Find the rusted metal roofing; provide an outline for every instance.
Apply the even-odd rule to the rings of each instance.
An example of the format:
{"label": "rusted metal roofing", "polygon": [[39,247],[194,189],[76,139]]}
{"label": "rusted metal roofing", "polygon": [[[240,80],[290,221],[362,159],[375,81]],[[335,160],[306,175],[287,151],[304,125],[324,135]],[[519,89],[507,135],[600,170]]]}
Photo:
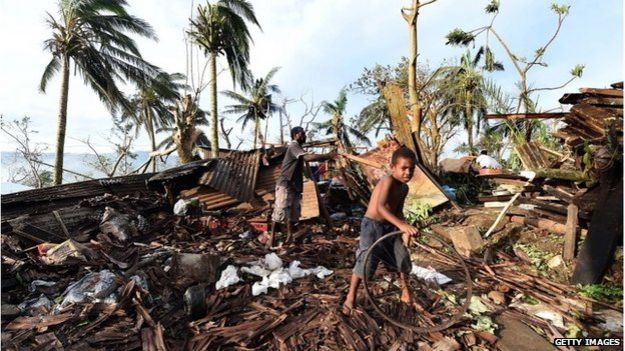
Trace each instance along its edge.
{"label": "rusted metal roofing", "polygon": [[260,163],[260,159],[261,153],[259,149],[245,152],[233,151],[227,157],[216,160],[211,165],[209,170],[200,178],[199,184],[208,186],[235,198],[240,201],[245,202],[252,200],[254,196],[254,191]]}

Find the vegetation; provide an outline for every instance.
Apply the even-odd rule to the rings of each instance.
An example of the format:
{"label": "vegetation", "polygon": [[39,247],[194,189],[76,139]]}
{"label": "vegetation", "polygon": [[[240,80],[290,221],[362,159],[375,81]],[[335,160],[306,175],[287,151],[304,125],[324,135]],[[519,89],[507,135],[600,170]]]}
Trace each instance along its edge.
{"label": "vegetation", "polygon": [[47,23],[52,30],[51,38],[44,42],[44,47],[52,56],[43,73],[40,84],[40,90],[45,93],[49,80],[57,73],[61,73],[61,89],[58,120],[54,177],[54,185],[62,184],[64,147],[67,119],[67,106],[69,90],[69,75],[72,64],[75,71],[81,75],[85,83],[92,88],[109,109],[114,113],[119,107],[128,108],[130,104],[118,87],[119,82],[147,82],[156,72],[156,67],[143,60],[136,44],[126,33],[133,34],[156,40],[156,34],[148,23],[129,14],[125,8],[126,0],[92,0],[88,1],[72,0],[59,1],[59,14],[56,18],[48,13]]}
{"label": "vegetation", "polygon": [[[123,121],[132,119],[137,134],[140,128],[144,128],[150,140],[152,153],[157,150],[156,137],[156,130],[169,127],[174,123],[173,114],[168,110],[168,106],[175,104],[180,98],[180,91],[187,86],[180,82],[184,80],[185,76],[179,73],[169,74],[165,72],[161,72],[147,82],[139,83],[137,91],[130,99],[130,108],[123,111],[122,116]],[[157,171],[157,163],[155,160],[152,164],[154,173]]]}
{"label": "vegetation", "polygon": [[245,90],[251,81],[248,66],[250,58],[249,51],[251,37],[248,27],[248,22],[261,28],[254,13],[253,6],[247,0],[220,0],[213,4],[207,1],[206,6],[198,5],[196,18],[191,20],[191,26],[189,33],[208,58],[209,74],[209,96],[211,124],[210,138],[212,157],[217,158],[219,149],[218,136],[217,85],[217,58],[222,55],[226,58],[233,82],[233,84],[237,84]]}
{"label": "vegetation", "polygon": [[622,286],[618,285],[594,284],[589,284],[587,285],[578,285],[577,288],[580,295],[585,297],[590,298],[597,300],[617,302],[623,300],[623,290]]}
{"label": "vegetation", "polygon": [[354,144],[352,137],[357,139],[360,142],[369,145],[371,144],[368,138],[356,128],[349,126],[345,124],[343,115],[345,111],[347,103],[347,99],[346,90],[344,89],[339,92],[339,95],[335,101],[331,102],[323,101],[322,106],[324,112],[331,115],[331,119],[327,121],[319,123],[313,123],[315,129],[319,131],[325,131],[325,135],[333,135],[335,139],[339,142],[339,148],[348,152],[352,152]]}
{"label": "vegetation", "polygon": [[252,76],[249,77],[253,83],[248,90],[249,96],[247,97],[232,91],[226,91],[221,93],[234,100],[238,104],[226,106],[225,114],[241,114],[237,121],[242,124],[242,131],[250,121],[254,123],[254,138],[253,147],[256,148],[258,138],[265,140],[267,135],[263,138],[260,129],[260,120],[266,120],[274,113],[279,113],[283,108],[274,102],[273,94],[279,94],[280,90],[278,86],[270,83],[273,77],[280,68],[276,67],[267,73],[266,77],[256,79]]}
{"label": "vegetation", "polygon": [[[581,76],[585,66],[578,64],[570,70],[571,77],[560,85],[552,87],[531,87],[528,81],[530,71],[535,68],[548,66],[544,59],[546,51],[554,43],[570,10],[570,5],[560,5],[553,2],[550,9],[556,16],[556,27],[544,44],[537,48],[529,58],[519,54],[512,50],[506,41],[499,33],[495,25],[495,21],[499,12],[499,0],[491,0],[485,9],[485,13],[493,15],[488,25],[467,31],[457,28],[451,31],[446,37],[448,45],[467,46],[474,43],[479,35],[485,35],[485,44],[481,47],[486,54],[486,69],[495,68],[497,64],[488,43],[488,39],[491,33],[503,50],[519,78],[517,83],[518,93],[515,99],[516,104],[515,113],[525,112],[530,113],[537,112],[537,99],[534,95],[538,92],[542,91],[560,89]],[[521,120],[515,123],[506,123],[513,133],[524,135],[522,139],[514,138],[517,143],[530,141],[534,132],[542,122],[535,120]]]}

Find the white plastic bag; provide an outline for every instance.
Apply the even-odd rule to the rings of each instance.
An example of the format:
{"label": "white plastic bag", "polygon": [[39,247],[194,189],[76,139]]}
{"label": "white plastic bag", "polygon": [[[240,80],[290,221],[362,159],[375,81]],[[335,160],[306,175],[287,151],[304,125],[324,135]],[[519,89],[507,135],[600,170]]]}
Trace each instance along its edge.
{"label": "white plastic bag", "polygon": [[220,279],[216,283],[216,289],[218,290],[229,286],[237,283],[241,281],[237,274],[237,269],[234,265],[229,265],[222,271]]}

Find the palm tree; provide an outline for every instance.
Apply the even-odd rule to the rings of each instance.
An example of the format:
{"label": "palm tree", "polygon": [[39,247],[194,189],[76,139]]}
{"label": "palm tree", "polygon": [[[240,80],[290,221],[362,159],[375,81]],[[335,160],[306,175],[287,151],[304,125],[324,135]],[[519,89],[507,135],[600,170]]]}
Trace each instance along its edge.
{"label": "palm tree", "polygon": [[377,99],[362,109],[360,113],[351,120],[351,124],[355,125],[358,131],[359,131],[363,134],[367,134],[375,129],[375,136],[377,137],[382,130],[391,131],[393,130],[392,120],[384,99],[381,94]]}
{"label": "palm tree", "polygon": [[[179,82],[185,79],[185,75],[179,73],[169,74],[165,72],[160,72],[146,84],[146,83],[139,84],[136,94],[131,97],[130,102],[131,109],[124,110],[122,114],[122,120],[133,118],[137,134],[142,125],[143,126],[151,142],[151,151],[153,152],[157,150],[155,137],[157,129],[167,127],[174,123],[174,118],[172,114],[168,109],[168,106],[176,103],[181,97],[179,91],[187,86]],[[157,165],[155,161],[152,165],[154,172],[156,172]]]}
{"label": "palm tree", "polygon": [[315,130],[321,131],[325,130],[325,135],[334,135],[339,144],[340,148],[348,152],[352,152],[353,143],[350,139],[350,135],[354,137],[359,141],[369,145],[371,144],[368,138],[358,130],[350,126],[344,124],[343,114],[344,114],[346,108],[347,98],[345,89],[342,89],[335,101],[330,103],[326,101],[322,102],[322,106],[324,111],[332,116],[330,120],[319,123],[314,123]]}
{"label": "palm tree", "polygon": [[246,21],[260,27],[253,10],[253,6],[247,0],[219,0],[213,4],[207,1],[206,7],[199,4],[197,18],[191,21],[190,35],[203,50],[208,58],[209,72],[209,91],[211,123],[211,137],[210,135],[212,157],[218,157],[218,125],[217,102],[217,76],[216,61],[218,56],[225,55],[230,71],[234,83],[238,83],[244,90],[249,84],[249,72],[247,66],[249,62],[249,44],[252,39],[248,29]]}
{"label": "palm tree", "polygon": [[52,37],[44,42],[44,48],[52,54],[52,58],[45,69],[40,82],[40,91],[45,92],[47,84],[52,77],[60,71],[62,77],[56,146],[54,185],[61,185],[65,135],[66,131],[70,65],[73,61],[74,70],[82,76],[86,84],[95,91],[112,113],[120,104],[124,107],[128,107],[127,101],[117,85],[118,81],[145,81],[151,75],[155,74],[155,67],[149,64],[142,59],[136,44],[126,33],[130,33],[153,39],[157,38],[149,23],[126,13],[126,0],[64,0],[59,2],[59,16],[56,20],[49,12],[47,22],[52,30]]}
{"label": "palm tree", "polygon": [[487,55],[485,69],[490,70],[502,70],[503,68],[499,62],[492,62],[488,59],[492,55],[489,50],[480,49],[472,60],[469,51],[461,57],[459,65],[452,67],[448,67],[444,70],[446,73],[443,85],[443,93],[448,102],[451,112],[461,116],[468,136],[467,144],[471,154],[475,155],[474,140],[474,128],[477,124],[477,132],[479,133],[480,124],[483,123],[482,116],[486,113],[488,105],[486,88],[485,87],[485,80],[478,65],[483,55]]}
{"label": "palm tree", "polygon": [[[275,67],[263,78],[255,79],[251,76],[252,85],[248,92],[250,97],[246,97],[233,91],[224,91],[222,94],[236,101],[237,104],[226,106],[224,113],[231,114],[242,114],[236,121],[242,124],[242,131],[250,120],[254,122],[254,140],[253,147],[256,148],[257,140],[260,135],[260,121],[269,118],[271,114],[279,112],[283,108],[272,101],[272,93],[279,94],[280,90],[277,85],[269,83],[279,69],[279,67]],[[265,134],[265,141],[267,136]]]}
{"label": "palm tree", "polygon": [[201,145],[208,147],[210,146],[204,133],[197,126],[208,124],[205,111],[199,109],[196,98],[189,95],[187,95],[178,100],[176,104],[167,107],[172,116],[174,121],[173,126],[164,127],[157,130],[156,132],[167,132],[171,134],[158,145],[157,149],[164,148],[168,150],[173,147],[177,152],[180,163],[184,164],[192,161],[194,148]]}

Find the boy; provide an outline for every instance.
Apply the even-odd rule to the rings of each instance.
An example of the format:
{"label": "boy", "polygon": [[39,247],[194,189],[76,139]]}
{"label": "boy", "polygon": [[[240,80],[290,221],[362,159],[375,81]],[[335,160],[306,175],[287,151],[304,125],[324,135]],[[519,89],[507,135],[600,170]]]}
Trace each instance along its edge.
{"label": "boy", "polygon": [[[416,162],[415,153],[407,148],[401,147],[392,153],[391,164],[391,174],[380,180],[373,191],[367,210],[361,224],[361,231],[358,249],[356,253],[356,261],[351,280],[349,291],[343,306],[343,312],[348,315],[350,314],[355,302],[358,288],[361,280],[366,273],[368,278],[373,275],[380,260],[383,260],[389,269],[399,272],[401,288],[402,290],[401,301],[410,304],[410,296],[405,280],[405,274],[409,273],[411,269],[410,259],[404,245],[408,246],[410,237],[418,233],[416,228],[405,223],[403,212],[404,201],[408,193],[408,183],[413,176]],[[379,252],[371,256],[368,272],[364,272],[365,264],[364,260],[366,252],[373,243],[384,235],[400,229],[403,233],[402,240],[397,237],[386,242]]]}

